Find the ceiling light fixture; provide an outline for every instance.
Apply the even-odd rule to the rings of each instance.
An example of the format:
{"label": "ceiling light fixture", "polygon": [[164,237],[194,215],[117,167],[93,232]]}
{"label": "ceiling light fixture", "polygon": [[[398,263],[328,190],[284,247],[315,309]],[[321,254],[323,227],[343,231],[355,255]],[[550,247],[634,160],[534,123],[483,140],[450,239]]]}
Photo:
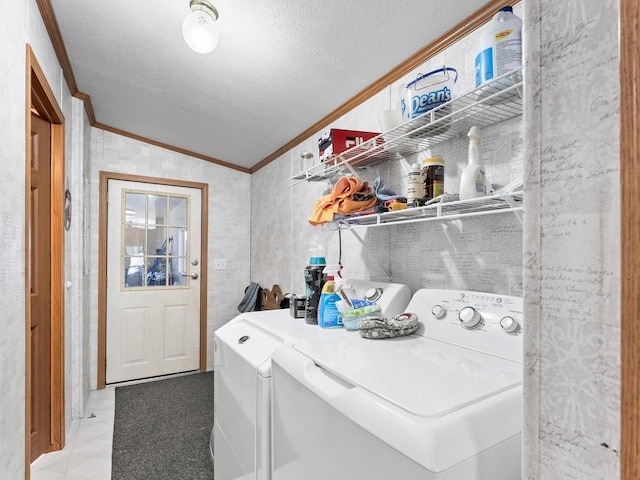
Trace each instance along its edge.
{"label": "ceiling light fixture", "polygon": [[218,13],[214,6],[207,0],[190,0],[190,7],[191,11],[185,18],[183,22],[182,29],[184,40],[191,49],[198,53],[209,53],[214,50],[218,42],[218,30],[215,22],[218,18]]}

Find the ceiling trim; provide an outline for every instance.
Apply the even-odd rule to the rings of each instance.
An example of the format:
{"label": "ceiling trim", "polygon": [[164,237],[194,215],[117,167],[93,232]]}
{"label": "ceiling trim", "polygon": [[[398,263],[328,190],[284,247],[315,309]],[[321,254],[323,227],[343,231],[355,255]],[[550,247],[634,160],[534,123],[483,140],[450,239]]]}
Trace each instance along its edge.
{"label": "ceiling trim", "polygon": [[97,123],[94,110],[91,101],[90,96],[87,94],[78,91],[73,94],[73,97],[77,98],[83,101],[84,105],[90,124],[93,126]]}
{"label": "ceiling trim", "polygon": [[71,65],[53,9],[50,0],[36,0],[37,4],[57,57],[63,72],[64,77],[73,97],[78,91],[77,84],[72,70]]}
{"label": "ceiling trim", "polygon": [[305,130],[293,139],[252,167],[249,172],[254,173],[278,158],[291,149],[375,95],[394,82],[424,63],[485,23],[489,21],[500,8],[518,3],[511,0],[490,0],[489,2],[452,28],[441,36],[395,67],[385,75],[368,86],[345,103]]}
{"label": "ceiling trim", "polygon": [[159,147],[182,154],[212,163],[238,171],[245,173],[250,173],[250,169],[233,164],[211,157],[204,155],[185,149],[164,143],[138,135],[113,127],[97,122],[91,126],[110,132]]}
{"label": "ceiling trim", "polygon": [[77,85],[68,54],[66,50],[55,14],[50,0],[36,0],[36,1],[55,53],[61,68],[66,82],[72,96],[83,101],[90,125],[94,126],[96,122],[95,112],[89,95],[79,91]]}

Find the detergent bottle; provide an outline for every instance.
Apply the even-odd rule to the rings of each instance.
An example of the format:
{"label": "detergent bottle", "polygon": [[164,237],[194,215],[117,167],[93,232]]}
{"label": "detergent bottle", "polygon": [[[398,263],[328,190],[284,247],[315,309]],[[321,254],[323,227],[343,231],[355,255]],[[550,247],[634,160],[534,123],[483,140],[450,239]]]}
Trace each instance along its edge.
{"label": "detergent bottle", "polygon": [[473,126],[468,133],[469,140],[468,163],[463,172],[461,178],[459,195],[461,200],[467,200],[472,198],[481,197],[486,195],[486,185],[485,168],[482,163],[481,152],[481,130],[478,126]]}
{"label": "detergent bottle", "polygon": [[522,20],[514,14],[512,6],[505,6],[496,13],[487,27],[487,31],[481,38],[479,43],[480,47],[475,59],[476,87],[520,67],[522,63]]}
{"label": "detergent bottle", "polygon": [[319,316],[319,303],[323,285],[326,279],[323,272],[326,266],[325,252],[328,240],[332,232],[323,225],[314,228],[314,233],[309,246],[309,263],[304,270],[304,276],[306,288],[305,303],[305,323],[317,325]]}
{"label": "detergent bottle", "polygon": [[326,266],[326,261],[324,257],[316,256],[310,257],[309,264],[305,267],[304,274],[306,287],[305,306],[305,322],[309,324],[318,324],[318,307],[323,286],[325,279],[323,272]]}
{"label": "detergent bottle", "polygon": [[337,327],[342,326],[341,315],[336,303],[342,299],[336,291],[335,277],[339,270],[339,266],[334,265],[330,265],[325,268],[323,273],[326,275],[326,280],[322,289],[322,293],[320,297],[320,301],[318,321],[318,326],[325,328]]}

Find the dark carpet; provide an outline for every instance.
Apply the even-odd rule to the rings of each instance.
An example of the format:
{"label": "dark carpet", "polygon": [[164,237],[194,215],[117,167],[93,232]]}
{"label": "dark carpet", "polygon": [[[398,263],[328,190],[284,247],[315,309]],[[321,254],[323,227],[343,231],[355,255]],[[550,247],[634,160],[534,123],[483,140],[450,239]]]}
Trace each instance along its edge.
{"label": "dark carpet", "polygon": [[147,383],[118,387],[115,391],[115,412],[112,463],[112,480],[213,480],[213,467],[209,452],[209,440],[214,418],[214,372],[207,372],[170,378]]}

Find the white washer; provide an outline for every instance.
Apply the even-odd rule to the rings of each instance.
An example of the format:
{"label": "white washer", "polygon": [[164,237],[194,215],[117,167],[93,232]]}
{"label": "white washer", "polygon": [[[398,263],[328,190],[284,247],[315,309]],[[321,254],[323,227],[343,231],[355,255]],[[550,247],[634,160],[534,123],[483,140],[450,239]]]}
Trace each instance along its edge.
{"label": "white washer", "polygon": [[522,385],[522,298],[473,292],[423,289],[416,292],[406,310],[418,315],[421,325],[416,334],[393,339],[372,340],[353,335],[332,339],[307,340],[280,347],[272,356],[273,384],[272,409],[273,480],[351,480],[356,479],[379,480],[394,478],[408,480],[519,480],[521,469]]}
{"label": "white washer", "polygon": [[[271,478],[270,417],[271,371],[271,355],[278,347],[303,340],[320,339],[338,339],[350,336],[353,332],[347,332],[342,328],[325,329],[306,323],[304,318],[292,318],[287,310],[242,313],[214,332],[215,418],[211,436],[210,448],[214,460],[216,480],[267,480]],[[410,291],[406,285],[360,280],[344,280],[345,287],[354,289],[360,299],[367,295],[380,297],[376,300],[385,315],[394,315],[403,312],[410,299]]]}

